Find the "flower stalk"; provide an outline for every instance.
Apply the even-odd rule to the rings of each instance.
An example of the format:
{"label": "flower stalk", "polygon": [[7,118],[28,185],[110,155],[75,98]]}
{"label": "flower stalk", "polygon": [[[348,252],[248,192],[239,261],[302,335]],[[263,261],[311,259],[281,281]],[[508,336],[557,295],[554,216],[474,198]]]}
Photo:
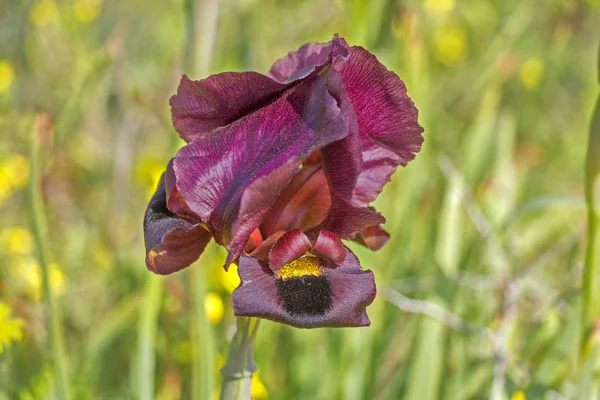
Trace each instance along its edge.
{"label": "flower stalk", "polygon": [[62,330],[60,311],[50,283],[50,259],[47,240],[47,226],[41,189],[40,147],[44,137],[49,135],[51,128],[50,116],[41,115],[36,122],[33,131],[30,147],[30,169],[31,173],[29,197],[32,220],[32,225],[41,273],[44,296],[48,312],[47,321],[50,339],[50,344],[55,375],[56,398],[67,400],[71,399],[64,342]]}
{"label": "flower stalk", "polygon": [[220,371],[223,377],[220,400],[251,400],[251,395],[252,375],[258,369],[253,357],[253,350],[256,333],[259,325],[260,319],[237,317],[237,327],[236,332],[231,342],[228,357],[226,364]]}

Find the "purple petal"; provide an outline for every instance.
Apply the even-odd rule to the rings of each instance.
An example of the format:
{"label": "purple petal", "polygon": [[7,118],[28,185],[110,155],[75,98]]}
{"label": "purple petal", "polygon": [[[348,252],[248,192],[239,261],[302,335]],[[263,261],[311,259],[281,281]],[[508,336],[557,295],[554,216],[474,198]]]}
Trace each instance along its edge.
{"label": "purple petal", "polygon": [[398,165],[406,165],[420,149],[423,141],[421,134],[423,130],[417,122],[418,111],[406,93],[406,88],[402,80],[378,61],[376,57],[361,47],[354,46],[350,50],[351,55],[343,70],[342,81],[356,114],[363,148],[363,168],[354,191],[353,204],[360,206],[365,206],[376,198]]}
{"label": "purple petal", "polygon": [[374,251],[378,250],[384,246],[388,242],[390,235],[384,230],[379,226],[371,226],[360,231],[360,232],[355,239],[355,241],[361,244]]}
{"label": "purple petal", "polygon": [[319,66],[323,65],[329,61],[332,48],[331,43],[309,43],[304,45],[297,50],[276,61],[269,71],[268,76],[280,82],[283,82],[293,77],[298,78],[315,70]]}
{"label": "purple petal", "polygon": [[[347,249],[347,254],[342,266],[335,268],[324,268],[324,274],[321,278],[325,278],[331,290],[330,305],[325,313],[318,315],[291,313],[286,310],[276,284],[276,279],[272,270],[265,264],[254,258],[245,256],[241,256],[238,271],[241,278],[241,285],[234,291],[232,299],[235,316],[253,316],[268,319],[301,328],[332,327],[349,327],[366,326],[370,324],[365,308],[374,300],[376,290],[372,271],[363,271],[354,255]],[[310,302],[311,298],[306,296],[306,291],[302,297],[298,297],[300,301]]]}
{"label": "purple petal", "polygon": [[303,256],[311,247],[311,243],[307,236],[300,230],[296,229],[288,232],[282,236],[274,245],[269,252],[269,266],[275,273],[284,265]]}
{"label": "purple petal", "polygon": [[[223,239],[235,259],[242,252],[249,235],[259,224],[267,210],[266,206],[275,200],[275,194],[289,184],[291,177],[285,165],[298,165],[315,151],[346,136],[346,128],[335,101],[328,93],[322,77],[313,76],[292,88],[275,102],[225,127],[216,129],[209,134],[198,138],[180,150],[173,164],[177,188],[192,212],[199,216],[209,227],[217,240]],[[263,199],[259,190],[250,190],[243,202],[242,195],[255,181],[258,186],[269,183],[274,186]],[[256,181],[264,176],[264,181]],[[255,208],[254,203],[261,205]]]}
{"label": "purple petal", "polygon": [[184,75],[177,90],[177,94],[170,99],[173,124],[180,135],[185,141],[189,142],[196,138],[201,137],[216,128],[224,126],[266,105],[272,101],[289,87],[261,74],[253,72],[233,73],[232,71],[211,76],[203,80],[193,81]]}
{"label": "purple petal", "polygon": [[144,221],[144,231],[146,251],[146,264],[148,269],[158,274],[170,274],[186,267],[197,260],[212,237],[200,222],[177,216],[167,209],[166,202],[166,193],[163,175],[146,211]]}
{"label": "purple petal", "polygon": [[346,256],[346,249],[340,239],[331,232],[322,230],[319,233],[316,241],[312,247],[311,252],[312,253],[331,260],[334,264],[339,265],[341,264]]}
{"label": "purple petal", "polygon": [[357,233],[368,227],[385,223],[385,218],[379,213],[370,208],[364,207],[356,207],[350,204],[342,198],[336,197],[332,203],[332,211],[326,220],[316,230],[320,229],[330,231],[342,239],[353,239]]}

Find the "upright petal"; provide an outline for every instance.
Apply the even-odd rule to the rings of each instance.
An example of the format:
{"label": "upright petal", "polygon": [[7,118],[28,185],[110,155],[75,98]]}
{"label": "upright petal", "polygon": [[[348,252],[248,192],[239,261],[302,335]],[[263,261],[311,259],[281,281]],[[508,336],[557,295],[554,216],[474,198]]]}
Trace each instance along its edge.
{"label": "upright petal", "polygon": [[186,267],[198,259],[211,238],[211,234],[199,221],[195,221],[174,215],[166,206],[166,193],[163,175],[146,211],[144,221],[144,233],[146,249],[146,264],[148,269],[158,274],[170,274]]}
{"label": "upright petal", "polygon": [[284,82],[295,75],[298,76],[306,75],[311,72],[317,67],[329,62],[332,47],[330,43],[309,43],[302,46],[296,51],[290,52],[284,57],[275,62],[267,75],[280,82]]}
{"label": "upright petal", "polygon": [[423,130],[417,121],[418,111],[406,93],[406,87],[397,75],[390,71],[365,49],[355,46],[350,49],[351,55],[343,70],[342,82],[356,114],[363,150],[363,167],[353,194],[353,205],[365,206],[376,198],[398,165],[406,165],[420,149],[423,141],[421,134]]}
{"label": "upright petal", "polygon": [[216,128],[224,126],[272,102],[289,87],[261,74],[253,72],[234,73],[233,71],[214,75],[200,81],[192,81],[185,74],[182,78],[176,94],[170,100],[173,124],[183,140],[189,142],[196,138],[201,137]]}
{"label": "upright petal", "polygon": [[[173,164],[177,188],[192,212],[198,215],[210,228],[217,240],[222,237],[235,259],[241,253],[250,234],[257,227],[276,197],[291,180],[290,172],[317,150],[346,136],[346,128],[335,100],[329,95],[322,77],[313,76],[296,85],[275,102],[245,117],[195,140],[180,150]],[[270,184],[269,193],[251,189],[242,203],[242,195],[255,183],[259,185]]]}

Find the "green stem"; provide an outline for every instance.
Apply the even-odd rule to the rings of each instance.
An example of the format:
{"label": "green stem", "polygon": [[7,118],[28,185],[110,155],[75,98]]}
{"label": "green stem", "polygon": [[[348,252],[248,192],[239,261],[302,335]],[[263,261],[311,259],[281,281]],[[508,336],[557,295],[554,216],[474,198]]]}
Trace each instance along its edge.
{"label": "green stem", "polygon": [[140,318],[138,326],[138,382],[137,387],[138,395],[140,400],[152,400],[155,396],[155,349],[158,318],[163,289],[163,278],[150,273],[147,279],[143,305],[142,304]]}
{"label": "green stem", "polygon": [[213,331],[206,316],[204,306],[204,301],[205,297],[208,292],[206,269],[198,265],[193,265],[190,272],[191,276],[189,289],[192,296],[192,310],[191,333],[193,350],[192,373],[192,399],[197,400],[203,399],[208,400],[212,398],[215,390],[215,374],[213,373],[216,362],[216,351]]}
{"label": "green stem", "polygon": [[[206,317],[204,309],[204,300],[208,290],[206,269],[199,266],[192,266],[191,270],[190,289],[192,296],[192,306],[191,338],[193,346],[191,393],[191,398],[195,400],[206,399],[212,399],[215,387],[215,377],[213,372],[216,362],[216,349],[213,331]],[[185,29],[184,72],[195,77],[204,77],[209,74],[213,59],[213,50],[216,39],[219,14],[219,0],[206,0],[199,2],[195,0],[185,0],[184,5]]]}
{"label": "green stem", "polygon": [[252,320],[251,318],[237,317],[237,329],[235,334],[231,341],[227,363],[221,370],[223,377],[220,400],[251,400],[251,395],[252,374],[258,369],[253,358],[253,346],[260,320],[258,319]]}
{"label": "green stem", "polygon": [[41,270],[44,297],[48,310],[47,323],[50,334],[51,348],[55,374],[56,392],[57,398],[67,400],[71,398],[68,373],[60,311],[50,283],[49,253],[47,239],[47,226],[41,189],[40,143],[45,129],[49,130],[48,121],[42,116],[37,123],[32,135],[30,147],[30,204],[32,219],[32,223],[39,263]]}

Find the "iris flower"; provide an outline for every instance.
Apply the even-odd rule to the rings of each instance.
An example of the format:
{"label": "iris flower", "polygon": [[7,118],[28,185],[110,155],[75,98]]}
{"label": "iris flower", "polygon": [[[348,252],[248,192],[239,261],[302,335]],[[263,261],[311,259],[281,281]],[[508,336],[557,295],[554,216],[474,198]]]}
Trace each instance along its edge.
{"label": "iris flower", "polygon": [[303,328],[333,326],[337,327],[370,325],[365,309],[374,299],[376,290],[372,272],[362,268],[356,256],[341,241],[353,240],[373,250],[381,248],[390,237],[381,227],[385,218],[370,206],[398,166],[405,166],[421,148],[423,130],[417,121],[417,111],[401,79],[362,47],[349,45],[336,35],[329,43],[308,43],[276,62],[267,75],[253,72],[225,72],[195,82],[183,75],[176,95],[170,99],[174,128],[187,143],[170,162],[147,209],[144,222],[147,268],[158,274],[169,274],[187,267],[197,259],[212,238],[229,251],[225,267],[237,262],[241,283],[232,295],[235,315],[261,317]]}

